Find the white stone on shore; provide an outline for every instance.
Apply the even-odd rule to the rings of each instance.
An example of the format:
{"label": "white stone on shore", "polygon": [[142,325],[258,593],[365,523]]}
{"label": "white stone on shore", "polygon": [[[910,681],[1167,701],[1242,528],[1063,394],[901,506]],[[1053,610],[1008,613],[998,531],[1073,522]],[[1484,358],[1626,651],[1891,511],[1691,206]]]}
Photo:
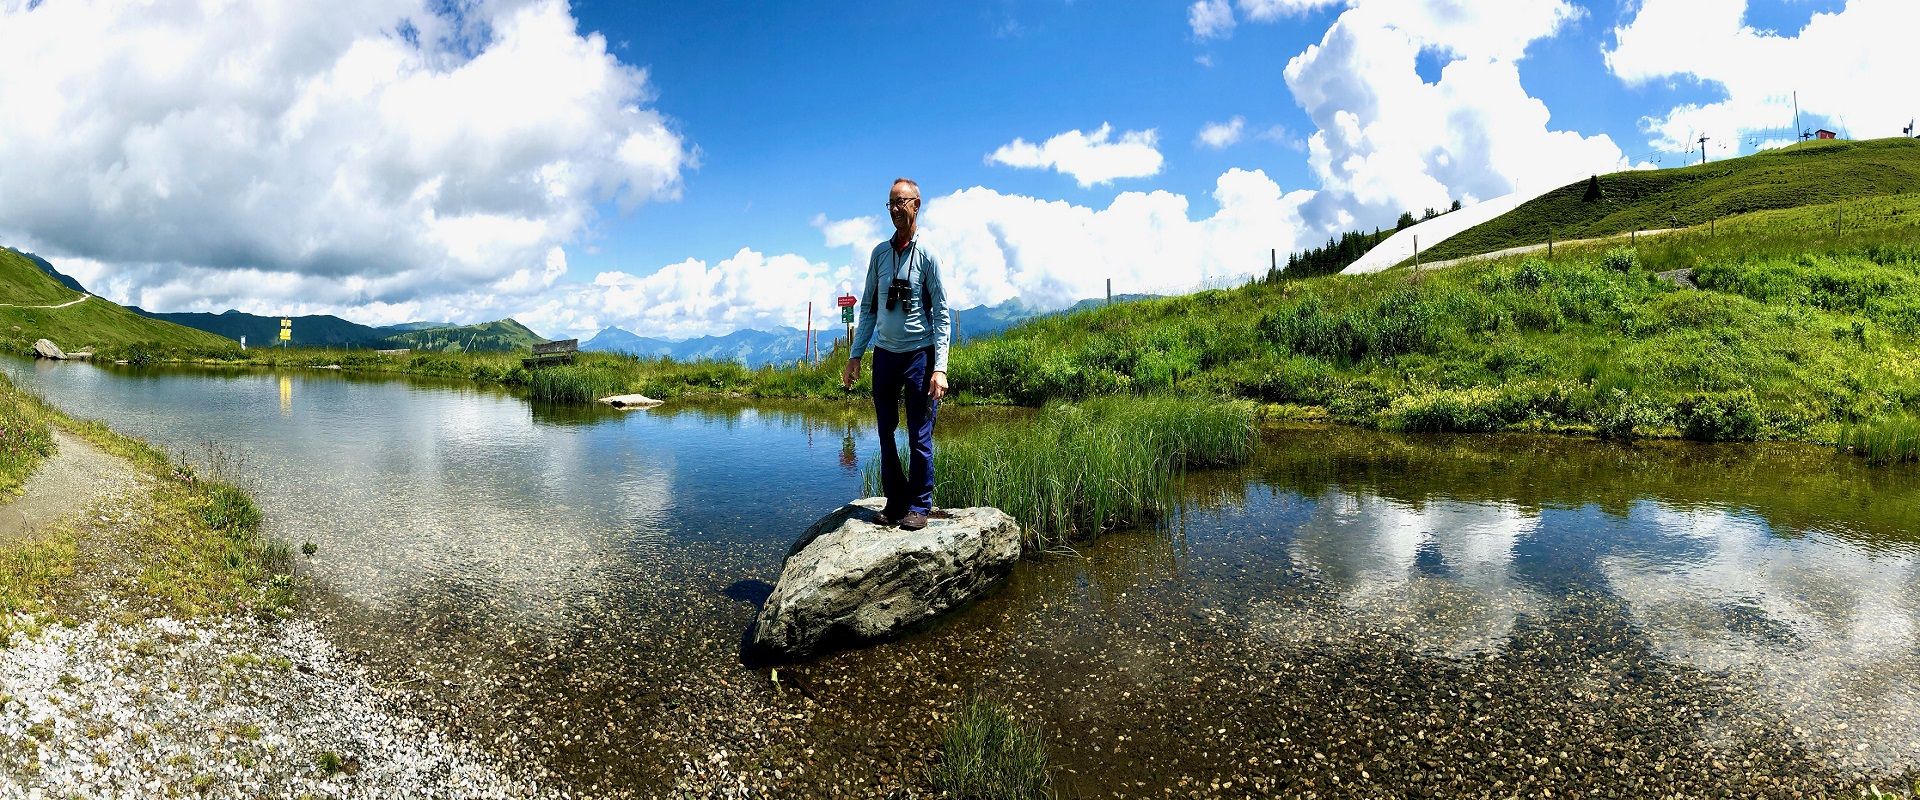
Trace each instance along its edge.
{"label": "white stone on shore", "polygon": [[627,394],[600,398],[598,402],[605,403],[616,408],[643,408],[661,405],[663,401],[650,398],[640,394]]}

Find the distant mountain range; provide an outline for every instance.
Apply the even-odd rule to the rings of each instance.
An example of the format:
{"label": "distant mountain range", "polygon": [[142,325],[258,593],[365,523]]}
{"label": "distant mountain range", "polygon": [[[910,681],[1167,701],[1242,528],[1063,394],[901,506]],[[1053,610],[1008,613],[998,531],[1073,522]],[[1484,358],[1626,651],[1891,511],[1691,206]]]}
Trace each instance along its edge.
{"label": "distant mountain range", "polygon": [[[366,326],[332,315],[292,316],[292,345],[351,348],[436,350],[441,351],[522,350],[547,339],[513,319],[466,325],[421,320],[387,326]],[[607,327],[580,345],[582,350],[626,353],[646,357],[670,357],[678,361],[705,360],[737,361],[751,367],[797,362],[806,351],[805,332],[786,326],[769,331],[741,330],[726,334],[676,340],[641,336],[617,327]],[[234,310],[216,314],[205,312],[152,312],[131,305],[125,309],[148,319],[168,322],[235,340],[244,339],[249,347],[277,345],[282,317],[257,315]],[[1068,308],[1050,311],[1035,308],[1016,299],[992,306],[979,306],[955,312],[955,343],[1000,332],[1027,320],[1051,314],[1069,313],[1106,302],[1097,298],[1082,301]],[[49,262],[28,252],[6,249],[67,289],[86,292],[79,282],[57,271]],[[824,353],[846,334],[843,326],[828,324],[814,334],[815,348]],[[1114,302],[1147,299],[1157,295],[1131,294],[1114,296]]]}
{"label": "distant mountain range", "polygon": [[[581,350],[625,353],[645,357],[670,357],[678,361],[700,360],[705,359],[741,362],[751,367],[797,362],[805,354],[806,334],[801,330],[782,326],[772,331],[742,330],[723,335],[701,337],[677,341],[640,336],[616,327],[609,327],[580,344]],[[815,346],[822,352],[829,351],[838,337],[845,336],[843,332],[829,329],[814,332]]]}
{"label": "distant mountain range", "polygon": [[[670,357],[677,361],[710,359],[742,362],[749,367],[796,362],[803,357],[807,336],[801,329],[782,327],[772,331],[742,330],[723,335],[674,340],[641,336],[617,327],[607,327],[581,344],[581,350],[625,353],[645,357]],[[1104,299],[1084,300],[1067,309],[1048,311],[1033,308],[1016,299],[994,306],[978,306],[955,312],[954,342],[997,333],[1027,320],[1056,313],[1068,313],[1104,303]],[[833,325],[815,333],[815,346],[821,352],[829,351],[835,343],[846,335],[844,326]],[[1155,295],[1118,295],[1115,302],[1150,298]]]}
{"label": "distant mountain range", "polygon": [[[331,315],[292,316],[291,343],[296,345],[352,348],[446,350],[513,350],[527,348],[546,339],[512,319],[462,326],[449,323],[413,322],[372,328]],[[271,346],[278,343],[281,317],[257,315],[231,310],[218,314],[203,312],[152,312],[136,307],[128,307],[132,311],[146,317],[165,321],[239,340],[244,336],[248,346]]]}
{"label": "distant mountain range", "polygon": [[[128,306],[129,310],[141,315],[217,334],[238,341],[244,337],[248,346],[266,346],[276,344],[282,317],[268,317],[231,310],[218,314],[203,312],[151,312],[136,306]],[[380,347],[388,335],[375,328],[354,323],[332,315],[292,316],[292,344],[307,346],[352,347]]]}

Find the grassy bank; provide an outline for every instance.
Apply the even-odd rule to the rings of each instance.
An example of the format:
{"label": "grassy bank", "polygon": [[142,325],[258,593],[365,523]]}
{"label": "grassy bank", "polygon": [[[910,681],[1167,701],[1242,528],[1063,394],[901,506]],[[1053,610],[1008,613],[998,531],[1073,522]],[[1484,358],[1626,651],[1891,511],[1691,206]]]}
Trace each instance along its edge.
{"label": "grassy bank", "polygon": [[17,497],[24,481],[45,458],[53,453],[54,444],[49,423],[49,409],[36,398],[17,389],[10,383],[0,379],[0,503]]}
{"label": "grassy bank", "polygon": [[[1841,425],[1911,412],[1920,401],[1920,195],[1748,215],[1638,246],[1563,248],[1551,259],[1533,256],[1477,262],[1417,276],[1407,271],[1284,282],[1149,301],[1035,321],[996,338],[958,347],[952,358],[954,381],[966,390],[1013,403],[1034,404],[1114,394],[1160,393],[1249,399],[1322,408],[1336,420],[1396,431],[1563,430],[1614,436],[1684,436],[1712,440],[1770,437],[1832,441]],[[1678,287],[1655,273],[1691,269],[1699,289]],[[1854,221],[1837,237],[1830,226],[1837,212]]]}
{"label": "grassy bank", "polygon": [[[750,367],[734,362],[704,361],[686,362],[665,358],[644,358],[617,353],[581,352],[574,364],[527,369],[520,363],[525,353],[495,352],[448,352],[385,354],[373,350],[329,348],[257,348],[242,352],[199,352],[182,350],[118,348],[103,355],[145,365],[172,361],[285,369],[338,366],[347,371],[454,378],[522,388],[536,401],[585,402],[613,394],[638,393],[659,399],[725,396],[752,398],[848,398],[839,385],[840,368],[847,358],[844,343],[814,367]],[[864,375],[855,390],[863,394],[871,384]]]}
{"label": "grassy bank", "polygon": [[[1178,477],[1187,469],[1244,462],[1251,455],[1257,433],[1254,405],[1179,398],[1102,398],[1081,403],[1052,405],[1036,417],[977,428],[938,440],[935,452],[936,506],[951,508],[989,505],[1006,511],[1025,526],[1029,550],[1057,547],[1108,529],[1149,523],[1178,504],[1174,492]],[[868,469],[866,490],[873,495],[881,492],[877,462]]]}
{"label": "grassy bank", "polygon": [[[0,420],[38,420],[49,445],[37,458],[52,454],[50,428],[60,429],[125,460],[139,475],[140,489],[118,521],[99,520],[77,507],[72,518],[0,544],[0,645],[14,630],[32,626],[39,615],[67,616],[98,608],[101,600],[112,599],[133,612],[188,616],[211,613],[284,614],[294,600],[289,549],[260,533],[261,514],[249,496],[221,469],[207,476],[140,441],[116,433],[102,423],[72,419],[0,378]],[[22,462],[10,452],[0,457],[0,466],[18,471]]]}

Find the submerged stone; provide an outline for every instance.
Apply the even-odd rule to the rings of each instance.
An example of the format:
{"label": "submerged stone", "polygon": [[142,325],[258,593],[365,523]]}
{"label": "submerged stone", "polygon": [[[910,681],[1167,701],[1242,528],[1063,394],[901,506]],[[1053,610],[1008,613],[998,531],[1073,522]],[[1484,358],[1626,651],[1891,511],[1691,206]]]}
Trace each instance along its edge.
{"label": "submerged stone", "polygon": [[747,636],[746,655],[757,660],[786,660],[805,657],[834,647],[882,642],[989,592],[1009,574],[1022,553],[1020,528],[1011,516],[990,506],[950,510],[917,532],[877,524],[884,498],[874,497],[853,502],[816,521],[793,546],[777,580]]}

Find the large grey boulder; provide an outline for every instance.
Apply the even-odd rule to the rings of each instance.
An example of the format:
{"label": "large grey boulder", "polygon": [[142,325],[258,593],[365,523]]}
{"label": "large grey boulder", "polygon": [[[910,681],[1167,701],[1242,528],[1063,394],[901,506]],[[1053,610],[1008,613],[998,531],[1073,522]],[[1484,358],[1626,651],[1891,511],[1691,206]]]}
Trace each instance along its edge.
{"label": "large grey boulder", "polygon": [[50,359],[65,359],[66,355],[50,340],[42,338],[36,341],[33,346],[35,357]]}
{"label": "large grey boulder", "polygon": [[746,640],[746,655],[757,660],[792,660],[841,646],[881,642],[987,593],[1009,574],[1021,555],[1021,533],[1013,517],[990,506],[948,510],[952,517],[931,519],[927,528],[913,532],[879,525],[876,519],[885,499],[876,497],[856,501],[818,520],[794,545]]}

